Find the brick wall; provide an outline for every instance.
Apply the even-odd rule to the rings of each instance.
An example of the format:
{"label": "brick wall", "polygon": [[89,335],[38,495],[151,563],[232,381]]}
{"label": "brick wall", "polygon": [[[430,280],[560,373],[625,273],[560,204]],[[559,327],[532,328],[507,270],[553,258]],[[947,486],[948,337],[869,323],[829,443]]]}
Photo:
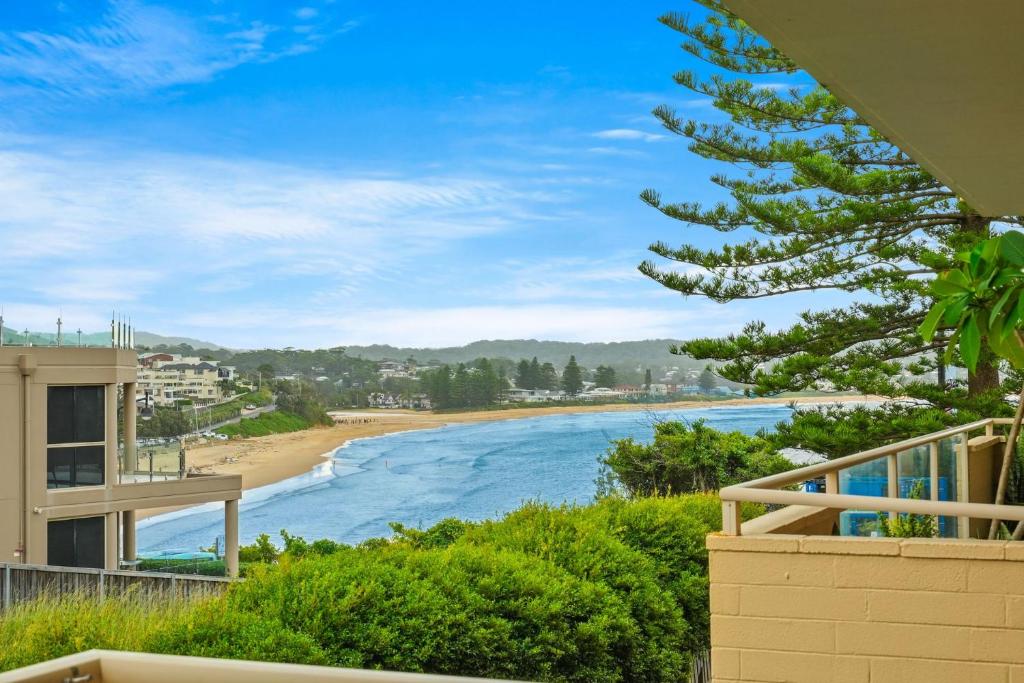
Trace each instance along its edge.
{"label": "brick wall", "polygon": [[712,670],[715,681],[838,683],[989,683],[1024,683],[1024,542],[917,539],[853,538],[768,534],[734,537],[709,535],[712,627]]}

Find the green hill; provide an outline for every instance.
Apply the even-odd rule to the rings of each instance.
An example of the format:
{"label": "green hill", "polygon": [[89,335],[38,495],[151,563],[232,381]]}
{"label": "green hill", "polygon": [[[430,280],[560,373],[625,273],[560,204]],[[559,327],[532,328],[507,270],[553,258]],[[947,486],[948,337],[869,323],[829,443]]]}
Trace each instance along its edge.
{"label": "green hill", "polygon": [[638,341],[585,343],[529,340],[484,340],[457,347],[435,348],[396,347],[390,345],[346,346],[346,354],[372,360],[404,360],[411,357],[421,364],[435,361],[448,364],[471,361],[479,357],[516,359],[537,357],[541,363],[550,362],[561,368],[572,354],[582,366],[592,368],[601,365],[652,367],[702,368],[704,364],[692,359],[671,354],[668,349],[678,341],[667,339]]}

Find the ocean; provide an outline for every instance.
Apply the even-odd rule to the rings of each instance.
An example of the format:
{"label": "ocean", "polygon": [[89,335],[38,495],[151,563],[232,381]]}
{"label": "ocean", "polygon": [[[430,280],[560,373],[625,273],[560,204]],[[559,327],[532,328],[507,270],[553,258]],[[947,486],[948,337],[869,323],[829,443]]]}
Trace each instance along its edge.
{"label": "ocean", "polygon": [[[715,429],[751,434],[790,418],[792,410],[784,405],[751,405],[665,411],[636,411],[556,415],[449,426],[356,440],[337,448],[331,457],[308,473],[287,480],[245,492],[240,507],[240,542],[251,543],[260,533],[267,533],[280,545],[279,530],[311,540],[325,537],[350,544],[390,534],[389,521],[424,528],[446,517],[478,520],[500,516],[528,501],[588,503],[594,497],[600,457],[614,440],[628,437],[649,442],[656,420],[704,420]],[[191,550],[210,545],[223,533],[223,504],[211,504],[146,519],[137,524],[140,551],[176,549]]]}

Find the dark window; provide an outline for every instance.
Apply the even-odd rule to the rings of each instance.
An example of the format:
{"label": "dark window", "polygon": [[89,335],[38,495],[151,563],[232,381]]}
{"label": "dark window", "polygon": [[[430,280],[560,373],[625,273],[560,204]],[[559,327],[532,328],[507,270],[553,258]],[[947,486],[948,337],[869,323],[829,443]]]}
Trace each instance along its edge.
{"label": "dark window", "polygon": [[75,388],[75,441],[80,442],[92,442],[103,441],[105,437],[105,391],[103,386],[83,386]]}
{"label": "dark window", "polygon": [[105,393],[103,385],[97,386],[48,386],[47,426],[48,432],[48,444],[76,443],[104,441],[105,435]]}
{"label": "dark window", "polygon": [[50,448],[47,453],[47,488],[66,488],[74,485],[74,448]]}
{"label": "dark window", "polygon": [[64,520],[48,522],[48,550],[47,563],[51,565],[77,567],[103,568],[105,552],[104,533],[105,523],[104,516]]}
{"label": "dark window", "polygon": [[47,452],[47,488],[63,488],[79,486],[89,486],[104,485],[104,468],[105,446],[81,446],[79,447],[50,447]]}
{"label": "dark window", "polygon": [[47,424],[48,430],[48,444],[54,444],[75,442],[74,433],[74,403],[75,387],[57,386],[48,388]]}

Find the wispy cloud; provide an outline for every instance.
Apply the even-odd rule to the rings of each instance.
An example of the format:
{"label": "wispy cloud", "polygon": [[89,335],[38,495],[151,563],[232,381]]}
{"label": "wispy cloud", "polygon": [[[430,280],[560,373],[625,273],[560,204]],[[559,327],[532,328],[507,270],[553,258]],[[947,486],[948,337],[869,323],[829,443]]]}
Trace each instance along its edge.
{"label": "wispy cloud", "polygon": [[[136,0],[114,0],[95,23],[59,31],[0,31],[0,95],[35,95],[53,99],[109,96],[113,94],[141,94],[177,85],[208,81],[220,73],[250,62],[266,62],[313,49],[335,30],[325,26],[298,33],[262,20],[237,17],[189,17],[166,8],[145,4]],[[305,11],[314,8],[302,8],[296,13],[304,22],[316,18]]]}
{"label": "wispy cloud", "polygon": [[608,140],[625,140],[630,141],[637,140],[645,142],[653,142],[667,139],[666,135],[651,133],[637,129],[621,128],[603,130],[593,133],[593,137]]}
{"label": "wispy cloud", "polygon": [[481,177],[391,175],[330,172],[251,160],[151,153],[120,157],[106,150],[36,139],[31,150],[0,146],[0,250],[8,264],[0,273],[0,289],[9,295],[54,301],[85,300],[101,302],[146,298],[170,286],[180,298],[198,292],[237,291],[278,281],[315,278],[317,288],[355,288],[391,275],[453,244],[544,218],[557,199],[542,190]]}

